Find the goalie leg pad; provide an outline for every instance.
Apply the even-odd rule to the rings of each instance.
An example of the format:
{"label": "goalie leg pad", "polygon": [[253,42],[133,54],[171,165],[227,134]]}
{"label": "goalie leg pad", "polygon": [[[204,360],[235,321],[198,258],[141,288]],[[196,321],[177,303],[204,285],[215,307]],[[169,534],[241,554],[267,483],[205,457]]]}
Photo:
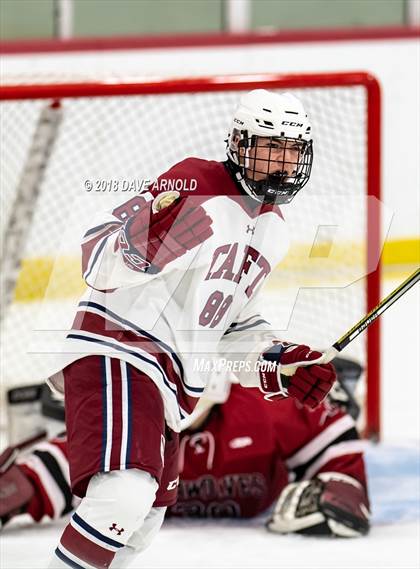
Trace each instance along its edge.
{"label": "goalie leg pad", "polygon": [[267,522],[266,527],[271,531],[284,534],[293,532],[300,533],[307,533],[328,535],[330,532],[326,523],[325,517],[319,508],[319,500],[322,490],[322,486],[320,482],[316,480],[311,480],[289,484],[284,488],[276,505],[273,515]]}
{"label": "goalie leg pad", "polygon": [[360,483],[351,477],[340,473],[330,472],[319,474],[315,479],[289,484],[282,492],[277,503],[273,514],[266,524],[269,530],[278,533],[289,533],[293,532],[314,535],[334,535],[342,537],[354,537],[367,534],[369,530],[369,505],[365,489]]}
{"label": "goalie leg pad", "polygon": [[320,508],[327,520],[329,527],[333,534],[345,537],[350,537],[367,534],[370,526],[369,521],[370,517],[369,504],[365,489],[359,482],[349,476],[337,473],[329,472],[319,474],[318,478],[324,482],[324,488],[320,500]]}

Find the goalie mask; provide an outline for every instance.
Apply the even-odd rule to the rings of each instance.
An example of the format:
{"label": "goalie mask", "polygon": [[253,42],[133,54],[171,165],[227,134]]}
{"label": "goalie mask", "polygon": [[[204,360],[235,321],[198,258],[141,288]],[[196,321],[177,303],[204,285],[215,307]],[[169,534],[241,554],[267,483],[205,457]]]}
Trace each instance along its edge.
{"label": "goalie mask", "polygon": [[307,115],[300,101],[290,93],[279,94],[260,89],[256,89],[243,96],[235,112],[231,129],[228,139],[227,152],[230,165],[238,181],[246,192],[258,201],[271,204],[282,204],[289,203],[308,181],[310,176],[313,158],[311,128]]}

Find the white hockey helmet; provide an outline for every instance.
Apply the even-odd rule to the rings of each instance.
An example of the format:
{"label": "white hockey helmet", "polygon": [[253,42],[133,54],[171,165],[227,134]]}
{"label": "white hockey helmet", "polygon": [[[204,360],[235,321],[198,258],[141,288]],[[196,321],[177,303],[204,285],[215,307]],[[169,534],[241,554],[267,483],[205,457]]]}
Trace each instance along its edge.
{"label": "white hockey helmet", "polygon": [[233,172],[245,191],[260,202],[281,204],[290,202],[296,194],[309,180],[313,160],[311,125],[302,103],[291,93],[280,94],[261,89],[256,89],[242,96],[234,115],[227,143],[227,155]]}

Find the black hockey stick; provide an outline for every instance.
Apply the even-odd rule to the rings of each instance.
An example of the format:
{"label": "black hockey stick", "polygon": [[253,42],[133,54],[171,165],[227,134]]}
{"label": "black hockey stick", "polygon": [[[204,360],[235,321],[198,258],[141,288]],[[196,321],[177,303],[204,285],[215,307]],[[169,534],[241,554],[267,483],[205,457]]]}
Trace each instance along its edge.
{"label": "black hockey stick", "polygon": [[323,358],[323,363],[329,362],[351,342],[358,336],[384,312],[413,286],[420,280],[420,269],[418,269],[412,274],[386,297],[372,310],[358,322],[349,330],[326,351]]}
{"label": "black hockey stick", "polygon": [[395,289],[374,308],[348,331],[328,349],[324,352],[323,356],[316,360],[299,362],[290,366],[284,366],[281,371],[282,375],[290,376],[294,374],[297,367],[312,365],[315,363],[328,363],[333,359],[352,341],[358,336],[384,312],[413,286],[420,280],[420,269],[418,269],[413,273],[402,283]]}

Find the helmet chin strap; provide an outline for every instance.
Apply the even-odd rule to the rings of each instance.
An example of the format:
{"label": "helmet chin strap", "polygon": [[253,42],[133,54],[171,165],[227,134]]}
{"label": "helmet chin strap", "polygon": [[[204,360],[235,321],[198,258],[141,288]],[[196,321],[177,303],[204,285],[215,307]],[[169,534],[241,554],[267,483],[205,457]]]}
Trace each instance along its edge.
{"label": "helmet chin strap", "polygon": [[[237,153],[228,148],[227,151],[229,170],[234,177],[237,183],[239,183],[244,191],[253,199],[261,204],[265,202],[270,204],[270,200],[266,202],[265,197],[266,197],[263,193],[259,194],[256,193],[254,185],[247,181],[244,175],[246,169],[249,169],[250,160],[249,155],[249,147],[245,149],[244,160],[244,166],[240,166]],[[265,182],[267,178],[261,181],[261,182]],[[258,181],[253,183],[257,185]]]}
{"label": "helmet chin strap", "polygon": [[230,150],[227,151],[228,161],[228,168],[231,174],[235,179],[236,182],[241,186],[245,193],[249,195],[252,199],[260,203],[263,202],[255,194],[252,187],[249,185],[244,177],[242,170],[242,167],[239,166],[237,158]]}

